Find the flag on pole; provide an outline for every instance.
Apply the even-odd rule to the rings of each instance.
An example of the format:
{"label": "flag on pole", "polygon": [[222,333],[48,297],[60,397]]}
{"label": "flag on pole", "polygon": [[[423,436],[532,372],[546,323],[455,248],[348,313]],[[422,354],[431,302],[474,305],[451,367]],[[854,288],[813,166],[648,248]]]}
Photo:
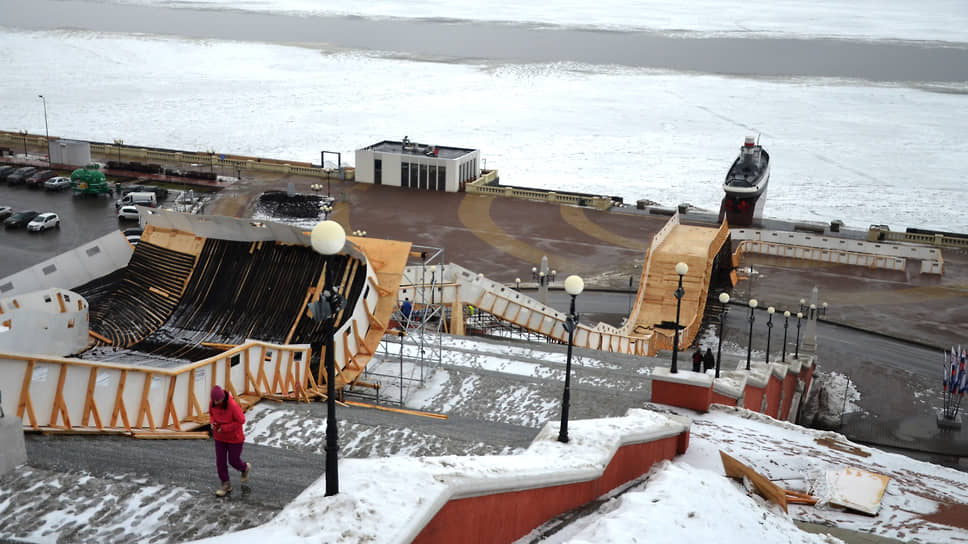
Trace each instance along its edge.
{"label": "flag on pole", "polygon": [[946,350],[943,354],[943,391],[947,391],[948,377],[950,373],[950,359]]}

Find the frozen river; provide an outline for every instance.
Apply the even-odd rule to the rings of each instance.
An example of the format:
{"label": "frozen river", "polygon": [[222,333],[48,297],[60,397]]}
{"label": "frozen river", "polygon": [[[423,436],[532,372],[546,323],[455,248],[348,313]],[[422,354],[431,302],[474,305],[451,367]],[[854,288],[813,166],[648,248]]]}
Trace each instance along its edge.
{"label": "frozen river", "polygon": [[968,157],[963,132],[968,123],[968,9],[963,2],[931,0],[915,5],[903,2],[776,1],[768,3],[704,0],[688,4],[607,0],[595,4],[566,0],[542,4],[499,2],[456,4],[433,0],[363,4],[335,1],[324,4],[302,0],[94,1],[0,0],[0,72],[0,129],[43,133],[45,120],[38,94],[46,95],[50,134],[110,142],[119,137],[129,144],[254,155],[318,162],[320,149],[341,151],[351,164],[353,150],[386,139],[480,148],[487,168],[499,169],[502,183],[649,199],[668,205],[686,203],[717,210],[723,177],[745,135],[758,135],[774,160],[766,217],[822,221],[838,219],[857,229],[873,223],[968,232],[968,218],[950,207],[964,198],[962,175]]}

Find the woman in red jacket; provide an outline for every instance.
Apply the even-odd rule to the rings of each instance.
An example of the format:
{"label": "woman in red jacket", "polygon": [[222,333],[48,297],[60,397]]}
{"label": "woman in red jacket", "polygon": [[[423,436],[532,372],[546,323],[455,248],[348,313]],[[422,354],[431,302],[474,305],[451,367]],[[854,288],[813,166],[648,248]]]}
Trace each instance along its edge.
{"label": "woman in red jacket", "polygon": [[245,421],[245,417],[239,405],[227,392],[216,384],[211,391],[210,418],[211,432],[215,442],[215,447],[217,470],[222,486],[215,494],[220,498],[232,491],[226,459],[237,470],[241,472],[241,482],[245,483],[249,478],[251,468],[250,464],[242,461],[241,456],[244,443],[243,425]]}

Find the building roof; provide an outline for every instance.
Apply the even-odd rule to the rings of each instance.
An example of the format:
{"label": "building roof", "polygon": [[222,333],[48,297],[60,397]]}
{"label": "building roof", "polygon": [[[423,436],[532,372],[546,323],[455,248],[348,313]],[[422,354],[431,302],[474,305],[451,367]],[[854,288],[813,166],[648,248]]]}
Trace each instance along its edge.
{"label": "building roof", "polygon": [[385,140],[364,149],[380,152],[409,156],[433,156],[434,149],[437,149],[437,158],[448,159],[456,159],[462,157],[475,151],[474,149],[453,147],[431,144],[423,144],[414,142],[407,140],[407,145],[404,147],[404,142]]}

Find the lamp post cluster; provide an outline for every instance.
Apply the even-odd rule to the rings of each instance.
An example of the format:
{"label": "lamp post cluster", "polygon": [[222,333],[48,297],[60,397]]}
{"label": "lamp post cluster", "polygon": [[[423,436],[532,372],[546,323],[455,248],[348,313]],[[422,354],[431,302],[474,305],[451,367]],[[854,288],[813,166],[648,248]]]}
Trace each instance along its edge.
{"label": "lamp post cluster", "polygon": [[354,230],[352,234],[355,236],[360,237],[366,237],[367,233],[367,231],[363,230]]}
{"label": "lamp post cluster", "polygon": [[[800,299],[800,311],[796,312],[797,324],[797,334],[795,346],[795,357],[799,358],[800,333],[804,316],[808,319],[816,319],[821,316],[825,316],[828,308],[828,303],[823,302],[819,307],[815,304],[807,304],[806,299]],[[720,331],[719,346],[716,361],[716,378],[720,377],[722,342],[725,330],[725,320],[728,312],[729,294],[724,292],[719,295],[719,300],[724,306],[723,310],[719,317]],[[748,318],[749,325],[746,370],[750,370],[751,364],[753,326],[755,321],[755,310],[759,304],[756,299],[750,299],[748,303],[750,310]],[[777,310],[774,306],[767,307],[768,319],[766,323],[767,331],[765,362],[769,364],[772,339],[773,317]],[[788,332],[790,325],[790,317],[795,315],[786,309],[783,313],[783,337],[781,362],[786,362]],[[674,345],[673,356],[673,372],[676,372],[676,350]],[[680,299],[680,293],[678,288],[675,296]],[[677,309],[677,326],[678,324],[678,307]],[[681,275],[680,277],[680,290],[681,288]]]}
{"label": "lamp post cluster", "polygon": [[[323,325],[326,345],[325,350],[325,367],[327,378],[327,418],[326,429],[325,460],[326,496],[339,494],[338,469],[338,428],[336,423],[335,406],[336,397],[335,386],[336,377],[334,352],[335,348],[336,319],[346,301],[335,283],[337,276],[334,272],[333,261],[326,264],[326,274],[323,291],[317,300],[309,304],[308,308],[315,322]],[[346,240],[345,232],[339,223],[332,221],[322,221],[315,226],[311,234],[311,244],[314,251],[328,257],[338,254],[344,247]]]}
{"label": "lamp post cluster", "polygon": [[572,353],[572,349],[574,342],[574,334],[579,322],[579,315],[576,311],[576,297],[583,291],[584,285],[582,278],[576,275],[572,275],[565,279],[565,292],[570,295],[570,308],[569,313],[564,324],[564,328],[568,334],[568,340],[566,364],[566,373],[562,404],[562,413],[558,441],[564,443],[569,442],[568,431],[568,423],[570,399],[570,377]]}
{"label": "lamp post cluster", "polygon": [[556,270],[552,270],[549,272],[539,271],[537,267],[532,267],[532,280],[538,283],[539,286],[546,286],[556,280]]}

